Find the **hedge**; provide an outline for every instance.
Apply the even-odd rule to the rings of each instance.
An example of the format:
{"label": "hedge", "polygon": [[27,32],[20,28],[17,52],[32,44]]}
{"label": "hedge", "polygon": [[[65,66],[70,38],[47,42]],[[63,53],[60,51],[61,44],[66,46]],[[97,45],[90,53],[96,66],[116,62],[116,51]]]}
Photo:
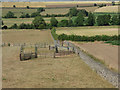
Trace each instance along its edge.
{"label": "hedge", "polygon": [[117,36],[117,35],[110,36],[104,35],[88,36],[84,36],[72,35],[70,35],[62,34],[58,36],[58,39],[61,40],[65,40],[78,41],[93,41],[91,42],[96,41],[108,41],[119,40],[120,39],[120,35]]}

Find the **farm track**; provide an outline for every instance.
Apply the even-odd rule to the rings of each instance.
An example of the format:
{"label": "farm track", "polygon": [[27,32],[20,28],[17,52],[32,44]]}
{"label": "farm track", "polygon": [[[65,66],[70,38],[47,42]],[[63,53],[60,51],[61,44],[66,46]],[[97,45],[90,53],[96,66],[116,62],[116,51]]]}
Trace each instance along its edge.
{"label": "farm track", "polygon": [[119,85],[117,84],[119,84],[118,81],[119,83],[118,78],[120,78],[120,75],[118,73],[114,72],[107,68],[103,65],[101,63],[97,62],[92,58],[89,56],[79,48],[75,46],[73,46],[75,45],[69,42],[66,43],[69,43],[69,45],[75,48],[76,52],[78,55],[79,57],[80,55],[81,60],[82,60],[89,66],[91,66],[89,67],[93,69],[91,70],[93,70],[108,81],[116,87],[118,88]]}

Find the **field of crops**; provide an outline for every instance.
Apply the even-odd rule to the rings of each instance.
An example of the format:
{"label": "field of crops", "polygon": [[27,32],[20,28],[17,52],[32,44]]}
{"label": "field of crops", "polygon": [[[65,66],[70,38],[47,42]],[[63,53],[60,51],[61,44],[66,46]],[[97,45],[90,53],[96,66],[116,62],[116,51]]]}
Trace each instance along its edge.
{"label": "field of crops", "polygon": [[6,8],[2,9],[2,16],[4,16],[10,11],[14,13],[15,15],[15,16],[19,17],[23,14],[27,14],[26,13],[30,14],[37,11],[37,9],[21,9],[23,8],[19,9],[14,8],[10,9],[6,9],[8,8],[4,9]]}
{"label": "field of crops", "polygon": [[2,2],[2,7],[13,7],[13,5],[16,5],[16,7],[24,7],[28,6],[33,7],[66,7],[78,5],[82,6],[86,6],[93,5],[95,3],[100,4],[104,3],[110,5],[111,5],[111,2],[109,1],[101,1],[103,2],[99,1],[81,1],[83,2],[76,1],[72,2],[74,1],[68,1],[70,2],[64,1],[66,2],[8,2],[10,3],[6,2]]}
{"label": "field of crops", "polygon": [[9,43],[31,43],[42,42],[40,43],[45,42],[52,43],[53,41],[49,30],[45,31],[47,30],[39,31],[41,30],[4,30],[6,31],[2,31],[2,42]]}
{"label": "field of crops", "polygon": [[105,6],[107,7],[103,7],[95,10],[94,12],[97,13],[102,13],[100,12],[109,13],[118,13],[119,12],[118,7],[120,6]]}
{"label": "field of crops", "polygon": [[[4,19],[3,17],[2,21],[3,19],[4,25],[7,25],[9,27],[13,25],[14,24],[20,25],[22,23],[31,24],[34,19],[35,18],[22,18],[24,19],[20,18],[16,18]],[[64,19],[68,19],[67,20],[70,18],[66,17],[56,17],[57,20],[60,21]],[[45,18],[43,19],[47,22],[45,23],[50,23],[50,19],[52,18]]]}
{"label": "field of crops", "polygon": [[84,36],[82,35],[88,36],[101,35],[118,35],[118,27],[116,26],[91,26],[93,27],[87,26],[89,27],[66,27],[64,28],[60,27],[62,28],[57,28],[57,29],[56,33],[59,34],[64,34],[62,33],[69,35],[73,35],[71,34],[75,35],[79,35]]}

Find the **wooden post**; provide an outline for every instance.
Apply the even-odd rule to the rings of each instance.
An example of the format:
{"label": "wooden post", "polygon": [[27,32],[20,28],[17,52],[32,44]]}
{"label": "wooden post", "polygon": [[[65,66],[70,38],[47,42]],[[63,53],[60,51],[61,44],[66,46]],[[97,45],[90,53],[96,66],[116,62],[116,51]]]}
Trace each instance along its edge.
{"label": "wooden post", "polygon": [[57,45],[55,45],[55,49],[56,53],[58,53],[58,49]]}
{"label": "wooden post", "polygon": [[51,47],[49,44],[49,49],[50,51],[50,47]]}
{"label": "wooden post", "polygon": [[37,58],[37,46],[35,44],[35,58]]}

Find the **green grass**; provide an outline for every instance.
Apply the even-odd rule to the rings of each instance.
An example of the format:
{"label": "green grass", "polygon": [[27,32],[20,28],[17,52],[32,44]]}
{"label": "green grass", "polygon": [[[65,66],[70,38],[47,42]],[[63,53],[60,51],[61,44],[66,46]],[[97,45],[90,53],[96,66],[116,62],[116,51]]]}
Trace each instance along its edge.
{"label": "green grass", "polygon": [[119,45],[120,47],[120,41],[117,40],[113,41],[108,41],[104,43],[109,43],[113,45]]}

